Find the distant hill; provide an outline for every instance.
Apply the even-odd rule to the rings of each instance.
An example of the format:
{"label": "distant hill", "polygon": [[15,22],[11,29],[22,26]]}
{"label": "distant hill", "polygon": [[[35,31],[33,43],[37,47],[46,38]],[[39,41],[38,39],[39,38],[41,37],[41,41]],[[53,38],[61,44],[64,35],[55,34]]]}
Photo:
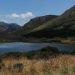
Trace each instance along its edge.
{"label": "distant hill", "polygon": [[61,15],[60,16],[48,21],[49,22],[46,22],[38,27],[34,28],[30,33],[24,35],[27,36],[38,36],[36,37],[42,36],[40,37],[45,36],[45,37],[48,36],[46,37],[57,36],[75,36],[75,6],[73,6],[73,7],[69,9],[66,11]]}
{"label": "distant hill", "polygon": [[12,23],[9,24],[4,22],[0,22],[0,33],[8,33],[18,30],[20,27],[18,24]]}

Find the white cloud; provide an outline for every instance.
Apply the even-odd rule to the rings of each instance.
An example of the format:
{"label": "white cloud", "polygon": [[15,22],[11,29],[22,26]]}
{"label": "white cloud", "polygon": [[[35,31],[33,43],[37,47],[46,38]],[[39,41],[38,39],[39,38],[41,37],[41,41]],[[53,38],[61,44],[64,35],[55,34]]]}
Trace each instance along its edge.
{"label": "white cloud", "polygon": [[11,13],[13,14],[9,15],[10,17],[19,18],[19,15],[15,13]]}
{"label": "white cloud", "polygon": [[9,17],[14,18],[19,18],[23,19],[27,18],[32,17],[34,16],[32,12],[25,12],[27,13],[16,14],[18,13],[13,13],[9,15]]}
{"label": "white cloud", "polygon": [[27,13],[22,13],[18,14],[20,13],[16,13],[4,14],[0,14],[0,21],[2,21],[8,23],[16,23],[22,25],[28,22],[30,19],[35,17],[35,15],[31,12],[25,12]]}
{"label": "white cloud", "polygon": [[31,12],[27,12],[27,13],[20,14],[21,19],[22,18],[33,17],[33,14]]}

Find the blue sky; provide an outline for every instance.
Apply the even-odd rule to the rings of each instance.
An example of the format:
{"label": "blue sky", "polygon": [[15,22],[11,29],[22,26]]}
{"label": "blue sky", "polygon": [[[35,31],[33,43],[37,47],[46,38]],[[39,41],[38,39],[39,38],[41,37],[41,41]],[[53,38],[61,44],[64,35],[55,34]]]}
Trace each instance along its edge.
{"label": "blue sky", "polygon": [[11,22],[16,23],[17,23],[21,25],[22,25],[27,22],[32,18],[37,16],[50,15],[48,14],[60,15],[61,14],[66,10],[74,5],[75,5],[75,0],[0,0],[0,21],[8,22],[9,23],[13,23]]}

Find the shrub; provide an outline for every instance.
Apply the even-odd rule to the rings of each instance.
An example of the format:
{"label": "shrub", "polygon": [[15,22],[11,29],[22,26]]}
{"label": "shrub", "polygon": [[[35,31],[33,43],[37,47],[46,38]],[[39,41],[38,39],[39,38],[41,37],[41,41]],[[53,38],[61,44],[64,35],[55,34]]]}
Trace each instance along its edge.
{"label": "shrub", "polygon": [[13,65],[13,71],[20,72],[24,71],[23,70],[23,64],[21,63],[17,63]]}
{"label": "shrub", "polygon": [[34,51],[30,51],[26,53],[26,56],[31,59],[32,58],[42,58],[46,59],[59,53],[59,50],[57,48],[49,47],[48,45],[48,47],[38,50]]}
{"label": "shrub", "polygon": [[5,68],[5,64],[4,63],[0,63],[0,71],[4,69]]}

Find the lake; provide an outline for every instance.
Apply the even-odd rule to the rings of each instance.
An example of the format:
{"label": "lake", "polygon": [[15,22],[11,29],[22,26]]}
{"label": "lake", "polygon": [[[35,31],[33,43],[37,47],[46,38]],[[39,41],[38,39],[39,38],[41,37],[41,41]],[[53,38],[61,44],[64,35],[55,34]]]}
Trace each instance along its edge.
{"label": "lake", "polygon": [[12,43],[0,43],[0,53],[14,52],[24,52],[32,50],[36,50],[49,46],[58,48],[60,50],[65,51],[69,51],[67,52],[74,50],[75,50],[75,44],[70,45],[72,44],[67,44],[53,43],[30,43],[18,42],[14,42]]}

